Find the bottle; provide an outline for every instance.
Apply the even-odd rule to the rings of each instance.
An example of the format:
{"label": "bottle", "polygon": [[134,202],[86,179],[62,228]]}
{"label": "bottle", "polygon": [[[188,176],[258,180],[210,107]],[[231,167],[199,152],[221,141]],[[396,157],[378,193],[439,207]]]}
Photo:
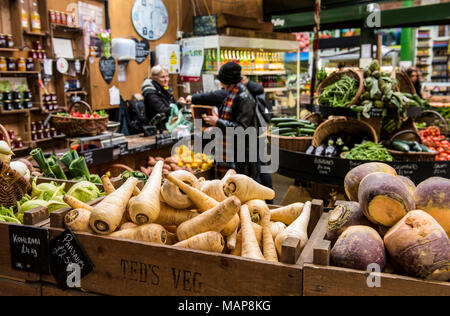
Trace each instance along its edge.
{"label": "bottle", "polygon": [[225,62],[225,59],[224,54],[225,56],[224,50],[221,50],[220,53],[220,67],[221,67],[223,66]]}
{"label": "bottle", "polygon": [[22,0],[20,1],[21,5],[21,24],[23,29],[28,29],[29,27],[28,14],[25,8],[24,0]]}
{"label": "bottle", "polygon": [[217,71],[217,51],[216,49],[212,49],[212,58],[211,71]]}
{"label": "bottle", "polygon": [[36,2],[34,1],[33,1],[31,17],[31,24],[32,32],[39,33],[41,32],[41,24],[40,15],[38,11],[38,7]]}
{"label": "bottle", "polygon": [[256,69],[256,55],[254,51],[252,51],[251,54],[251,70],[253,73]]}
{"label": "bottle", "polygon": [[6,58],[2,56],[0,58],[0,72],[4,72],[7,71],[7,65]]}

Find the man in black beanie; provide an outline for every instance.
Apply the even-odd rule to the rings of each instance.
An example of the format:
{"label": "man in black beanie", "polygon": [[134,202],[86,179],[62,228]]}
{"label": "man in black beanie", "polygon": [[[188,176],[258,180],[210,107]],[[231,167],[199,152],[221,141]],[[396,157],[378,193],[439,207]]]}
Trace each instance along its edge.
{"label": "man in black beanie", "polygon": [[[226,129],[241,127],[245,130],[250,127],[257,127],[255,111],[256,107],[256,101],[242,83],[241,68],[237,63],[226,63],[220,70],[217,78],[221,83],[224,89],[227,93],[225,100],[219,109],[219,116],[207,116],[203,119],[208,125],[222,129],[224,137],[223,152],[224,150],[224,163],[217,163],[218,177],[222,177],[228,169],[234,168],[238,173],[246,175],[254,179],[259,179],[260,171],[258,161],[251,162],[249,158],[249,146],[246,145],[245,152],[245,161],[237,161],[238,154],[236,146],[238,140],[235,139],[234,157],[235,163],[227,163],[226,157],[227,141]],[[247,139],[246,144],[250,144]]]}

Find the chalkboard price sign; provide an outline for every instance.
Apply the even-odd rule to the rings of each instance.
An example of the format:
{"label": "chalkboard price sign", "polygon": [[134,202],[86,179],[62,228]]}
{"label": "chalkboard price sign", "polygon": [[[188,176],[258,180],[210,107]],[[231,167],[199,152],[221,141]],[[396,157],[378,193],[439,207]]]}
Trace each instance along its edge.
{"label": "chalkboard price sign", "polygon": [[81,287],[75,285],[80,284],[81,279],[93,271],[94,266],[84,250],[79,243],[76,237],[69,228],[65,232],[58,237],[50,242],[50,261],[51,271],[57,281],[60,288],[64,290],[74,287]]}
{"label": "chalkboard price sign", "polygon": [[116,70],[116,63],[114,58],[112,57],[107,58],[103,57],[101,57],[100,62],[100,71],[105,81],[109,84],[111,83],[114,77]]}
{"label": "chalkboard price sign", "polygon": [[150,46],[147,40],[138,41],[137,39],[133,39],[136,43],[136,57],[135,59],[138,64],[140,64],[144,62],[149,55],[150,53]]}
{"label": "chalkboard price sign", "polygon": [[9,227],[10,247],[11,255],[11,263],[12,269],[27,272],[43,274],[49,274],[49,253],[48,230],[42,228],[38,228],[11,224]]}
{"label": "chalkboard price sign", "polygon": [[119,144],[120,152],[120,156],[124,156],[129,154],[128,146],[128,142],[123,143]]}

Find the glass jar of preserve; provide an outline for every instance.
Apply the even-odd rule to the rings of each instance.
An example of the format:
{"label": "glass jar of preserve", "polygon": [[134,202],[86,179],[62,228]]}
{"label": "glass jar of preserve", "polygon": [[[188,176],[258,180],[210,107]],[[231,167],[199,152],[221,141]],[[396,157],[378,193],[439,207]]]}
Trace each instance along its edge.
{"label": "glass jar of preserve", "polygon": [[34,50],[42,50],[42,46],[40,41],[35,41],[33,47],[34,45]]}
{"label": "glass jar of preserve", "polygon": [[51,128],[51,133],[52,137],[56,137],[57,135],[56,129],[55,128]]}
{"label": "glass jar of preserve", "polygon": [[24,145],[21,137],[18,137],[15,142],[15,145],[16,149],[20,149],[24,147]]}
{"label": "glass jar of preserve", "polygon": [[59,109],[59,103],[57,101],[53,101],[53,110],[55,111]]}
{"label": "glass jar of preserve", "polygon": [[61,17],[61,24],[63,25],[67,25],[67,14],[64,12],[62,12],[60,13]]}
{"label": "glass jar of preserve", "polygon": [[37,125],[37,130],[43,130],[44,128],[43,122],[42,121],[38,121],[36,127]]}
{"label": "glass jar of preserve", "polygon": [[29,58],[34,59],[32,60],[37,60],[38,58],[36,50],[30,50],[29,53]]}
{"label": "glass jar of preserve", "polygon": [[34,132],[37,130],[36,126],[36,122],[34,121],[32,122],[31,123],[31,131]]}
{"label": "glass jar of preserve", "polygon": [[43,60],[47,59],[47,55],[45,50],[43,50],[42,49],[41,54]]}
{"label": "glass jar of preserve", "polygon": [[26,63],[26,67],[27,71],[34,71],[35,67],[34,60],[31,58],[27,58]]}
{"label": "glass jar of preserve", "polygon": [[31,91],[29,90],[25,90],[23,93],[24,100],[25,99],[32,99],[33,96]]}
{"label": "glass jar of preserve", "polygon": [[26,62],[24,58],[20,57],[17,63],[17,65],[18,71],[25,72],[27,70],[26,66]]}
{"label": "glass jar of preserve", "polygon": [[45,137],[43,138],[51,138],[52,136],[51,137],[51,132],[49,128],[48,128],[46,129],[45,130],[44,135]]}
{"label": "glass jar of preserve", "polygon": [[51,112],[52,111],[54,110],[53,103],[52,102],[48,102],[47,105],[47,111]]}
{"label": "glass jar of preserve", "polygon": [[4,100],[3,103],[3,107],[5,111],[11,111],[12,109],[12,101],[10,100]]}
{"label": "glass jar of preserve", "polygon": [[2,56],[1,58],[0,56],[0,71],[4,72],[7,71],[7,63],[6,58]]}
{"label": "glass jar of preserve", "polygon": [[23,103],[23,107],[27,109],[31,109],[33,107],[33,103],[31,99],[25,99]]}
{"label": "glass jar of preserve", "polygon": [[11,92],[12,94],[12,99],[15,100],[21,99],[21,93],[18,91],[15,90]]}
{"label": "glass jar of preserve", "polygon": [[11,141],[15,140],[15,134],[14,130],[9,130],[8,133],[11,140]]}
{"label": "glass jar of preserve", "polygon": [[13,48],[14,46],[14,41],[12,35],[8,34],[9,35],[6,35],[7,48]]}
{"label": "glass jar of preserve", "polygon": [[0,48],[5,48],[7,47],[7,43],[6,38],[4,34],[0,34]]}
{"label": "glass jar of preserve", "polygon": [[13,101],[12,104],[12,108],[15,110],[19,110],[23,109],[22,102],[20,99],[17,99]]}
{"label": "glass jar of preserve", "polygon": [[7,61],[7,70],[10,71],[16,71],[16,62],[14,58],[10,57],[8,57],[6,61]]}
{"label": "glass jar of preserve", "polygon": [[38,130],[37,134],[37,138],[40,140],[45,138],[44,135],[45,137],[44,133],[44,130]]}
{"label": "glass jar of preserve", "polygon": [[12,92],[4,92],[3,95],[3,100],[8,101],[12,101],[13,97],[11,96],[13,95]]}
{"label": "glass jar of preserve", "polygon": [[55,11],[53,10],[49,10],[49,17],[50,23],[55,24],[56,22],[56,18]]}
{"label": "glass jar of preserve", "polygon": [[57,24],[61,24],[61,12],[57,11],[55,11],[55,23]]}
{"label": "glass jar of preserve", "polygon": [[57,101],[57,95],[54,93],[52,93],[51,96],[51,101],[53,102]]}
{"label": "glass jar of preserve", "polygon": [[38,140],[38,136],[36,131],[32,131],[31,135],[32,133],[32,139],[33,141],[37,141]]}

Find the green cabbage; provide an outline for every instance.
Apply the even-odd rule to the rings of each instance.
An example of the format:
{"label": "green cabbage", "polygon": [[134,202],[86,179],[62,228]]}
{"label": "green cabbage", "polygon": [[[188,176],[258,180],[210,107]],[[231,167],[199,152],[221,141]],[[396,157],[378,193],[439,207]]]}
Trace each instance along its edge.
{"label": "green cabbage", "polygon": [[74,185],[67,193],[67,195],[71,196],[85,203],[87,203],[101,196],[101,192],[100,191],[96,185],[90,182],[86,181],[82,181]]}
{"label": "green cabbage", "polygon": [[69,207],[71,207],[63,201],[63,197],[61,196],[59,196],[48,202],[47,206],[49,215],[53,212],[62,208]]}
{"label": "green cabbage", "polygon": [[62,185],[58,186],[54,183],[42,183],[38,185],[36,185],[36,179],[34,179],[32,186],[32,196],[33,200],[35,198],[48,201],[52,199],[57,196],[64,195],[65,182]]}
{"label": "green cabbage", "polygon": [[40,207],[47,207],[48,203],[48,202],[44,200],[37,199],[35,200],[28,201],[20,205],[20,206],[17,213],[22,214],[27,211]]}

